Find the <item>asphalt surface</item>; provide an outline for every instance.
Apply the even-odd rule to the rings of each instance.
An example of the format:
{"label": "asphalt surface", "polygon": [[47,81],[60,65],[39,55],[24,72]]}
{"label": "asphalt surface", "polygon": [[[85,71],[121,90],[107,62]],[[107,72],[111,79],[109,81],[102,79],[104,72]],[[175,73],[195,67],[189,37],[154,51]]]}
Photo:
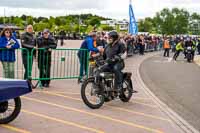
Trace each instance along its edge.
{"label": "asphalt surface", "polygon": [[143,80],[148,87],[159,99],[165,103],[173,110],[177,113],[192,125],[198,130],[200,131],[200,67],[197,65],[193,63],[187,63],[182,56],[177,59],[177,61],[173,61],[172,58],[167,58],[162,57],[162,53],[158,55],[153,57],[146,60],[141,64],[140,71]]}
{"label": "asphalt surface", "polygon": [[[0,133],[69,133],[130,133],[183,133],[180,127],[175,124],[165,113],[161,111],[159,107],[152,97],[146,93],[145,94],[144,88],[141,82],[141,78],[139,81],[138,71],[140,64],[146,59],[156,54],[154,53],[149,53],[144,56],[140,56],[136,55],[127,59],[126,62],[126,67],[124,71],[132,72],[132,79],[134,87],[139,93],[133,95],[133,96],[129,103],[123,103],[118,99],[104,104],[100,109],[94,110],[88,108],[83,102],[80,95],[80,91],[81,85],[77,83],[77,79],[55,80],[51,80],[50,88],[36,89],[31,93],[22,97],[22,110],[19,116],[12,122],[7,125],[0,125]],[[61,48],[78,48],[82,41],[65,41],[65,46]],[[66,66],[70,66],[74,67],[70,61],[66,60]]]}

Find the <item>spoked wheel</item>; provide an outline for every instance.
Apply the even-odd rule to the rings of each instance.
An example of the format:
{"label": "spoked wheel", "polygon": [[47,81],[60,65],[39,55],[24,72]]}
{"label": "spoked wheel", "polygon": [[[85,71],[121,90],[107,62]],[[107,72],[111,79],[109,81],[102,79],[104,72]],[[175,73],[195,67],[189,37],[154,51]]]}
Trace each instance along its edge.
{"label": "spoked wheel", "polygon": [[99,86],[95,85],[94,80],[93,78],[88,78],[90,79],[85,80],[82,85],[81,90],[81,96],[83,100],[83,101],[86,105],[92,109],[97,109],[101,107],[104,103],[104,96],[99,93],[99,90],[102,89],[97,87]]}
{"label": "spoked wheel", "polygon": [[123,83],[123,88],[121,93],[119,97],[121,101],[125,102],[129,102],[130,98],[131,99],[133,91],[133,89],[130,84],[130,81],[129,80],[125,80]]}
{"label": "spoked wheel", "polygon": [[20,112],[21,108],[21,101],[19,97],[16,98],[8,101],[2,102],[0,104],[0,124],[6,124],[12,121],[17,117]]}

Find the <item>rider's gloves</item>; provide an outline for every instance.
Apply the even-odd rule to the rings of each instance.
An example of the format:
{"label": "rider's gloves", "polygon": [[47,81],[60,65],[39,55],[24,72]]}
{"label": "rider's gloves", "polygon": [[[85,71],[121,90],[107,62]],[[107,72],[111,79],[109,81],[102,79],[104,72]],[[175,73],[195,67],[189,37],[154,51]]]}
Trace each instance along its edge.
{"label": "rider's gloves", "polygon": [[112,64],[116,61],[113,59],[106,59],[106,63],[111,64]]}
{"label": "rider's gloves", "polygon": [[115,61],[120,61],[121,59],[122,58],[118,55],[115,55],[114,58]]}

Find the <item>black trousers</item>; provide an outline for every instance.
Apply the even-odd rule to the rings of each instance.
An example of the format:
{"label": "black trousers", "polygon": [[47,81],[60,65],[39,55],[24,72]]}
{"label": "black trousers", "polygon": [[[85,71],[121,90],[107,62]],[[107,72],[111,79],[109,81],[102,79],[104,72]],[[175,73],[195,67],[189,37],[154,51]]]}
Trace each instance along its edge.
{"label": "black trousers", "polygon": [[87,66],[88,68],[87,64],[88,66],[87,62],[88,63],[87,55],[88,57],[87,52],[88,51],[81,50],[83,51],[79,51],[77,55],[79,59],[80,65],[80,72],[79,76],[80,80],[84,75],[88,74],[86,73],[87,71]]}
{"label": "black trousers", "polygon": [[197,47],[198,53],[200,56],[200,45],[199,43]]}
{"label": "black trousers", "polygon": [[182,50],[176,50],[175,55],[174,53],[173,59],[176,60],[177,59],[179,55]]}
{"label": "black trousers", "polygon": [[169,57],[169,53],[170,49],[168,48],[166,48],[164,52],[164,55],[162,56],[167,57],[165,56]]}
{"label": "black trousers", "polygon": [[45,84],[49,85],[50,84],[50,80],[51,66],[51,53],[47,52],[38,52],[38,62],[39,74],[41,81],[42,85],[44,86]]}
{"label": "black trousers", "polygon": [[30,72],[32,67],[33,61],[33,55],[32,57],[30,51],[28,54],[27,51],[23,51],[22,54],[22,60],[25,71],[24,76],[24,80],[27,80],[29,77],[30,75],[31,77]]}
{"label": "black trousers", "polygon": [[144,55],[145,45],[140,45],[140,54],[143,55]]}
{"label": "black trousers", "polygon": [[61,42],[61,46],[63,46],[64,42],[64,36],[61,36],[60,38]]}
{"label": "black trousers", "polygon": [[123,81],[123,75],[122,70],[124,67],[124,62],[120,62],[118,63],[117,63],[113,65],[108,65],[110,64],[105,65],[101,68],[100,72],[113,72],[115,75],[115,85],[114,86],[115,88],[122,85]]}

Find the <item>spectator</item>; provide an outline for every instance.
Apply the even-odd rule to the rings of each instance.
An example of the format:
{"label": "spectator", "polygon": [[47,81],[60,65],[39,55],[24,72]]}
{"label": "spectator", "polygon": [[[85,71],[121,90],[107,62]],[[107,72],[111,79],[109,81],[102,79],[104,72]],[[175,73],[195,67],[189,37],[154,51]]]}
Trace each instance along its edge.
{"label": "spectator", "polygon": [[[33,49],[36,48],[36,38],[34,36],[33,31],[33,27],[32,25],[28,25],[26,29],[26,32],[21,35],[21,42],[22,48],[24,48],[27,50],[23,50],[22,53],[23,64],[25,69],[24,78],[24,79],[28,79],[28,76],[31,76],[30,73],[28,73],[30,69],[28,71],[28,68],[32,68],[33,59],[31,55]],[[35,51],[34,54],[35,56]]]}
{"label": "spectator", "polygon": [[106,40],[104,40],[103,36],[104,38],[104,34],[101,32],[97,32],[97,37],[96,44],[97,42],[97,47],[100,46],[102,46],[104,49],[107,44]]}
{"label": "spectator", "polygon": [[140,48],[140,55],[144,55],[144,51],[145,47],[144,38],[142,35],[140,35],[138,40],[138,44]]}
{"label": "spectator", "polygon": [[12,35],[13,37],[17,39],[17,34],[15,30],[13,30]]}
{"label": "spectator", "polygon": [[198,53],[200,56],[200,37],[198,40],[197,50],[198,48]]}
{"label": "spectator", "polygon": [[163,56],[165,57],[169,57],[170,44],[168,39],[166,38],[165,38],[163,47],[165,51],[164,50],[164,55]]}
{"label": "spectator", "polygon": [[87,55],[88,57],[87,53],[88,51],[91,52],[103,52],[103,49],[101,48],[95,48],[94,45],[95,40],[96,42],[97,37],[95,32],[91,32],[89,36],[87,37],[86,38],[82,43],[80,49],[86,49],[89,51],[83,50],[79,50],[78,55],[78,56],[80,63],[80,73],[78,81],[79,84],[81,82],[84,75],[86,74],[87,70]]}
{"label": "spectator", "polygon": [[162,50],[163,48],[163,39],[161,38],[159,38],[159,50]]}
{"label": "spectator", "polygon": [[7,28],[6,28],[1,32],[0,43],[0,48],[6,48],[1,50],[0,51],[0,61],[1,61],[3,66],[4,76],[6,78],[15,78],[14,67],[14,62],[16,61],[15,54],[15,49],[18,49],[20,47],[18,42],[15,37],[12,36],[12,32],[11,29]]}
{"label": "spectator", "polygon": [[50,33],[48,29],[44,29],[43,34],[43,36],[39,38],[38,39],[38,48],[42,48],[43,49],[39,49],[38,54],[38,66],[40,73],[40,79],[42,79],[41,82],[43,87],[49,87],[50,82],[51,64],[51,53],[53,48],[54,50],[57,46],[57,44],[55,42],[54,37],[53,39],[50,35]]}
{"label": "spectator", "polygon": [[61,32],[60,30],[60,34],[61,46],[63,46],[65,37],[66,37],[66,33],[62,30]]}

